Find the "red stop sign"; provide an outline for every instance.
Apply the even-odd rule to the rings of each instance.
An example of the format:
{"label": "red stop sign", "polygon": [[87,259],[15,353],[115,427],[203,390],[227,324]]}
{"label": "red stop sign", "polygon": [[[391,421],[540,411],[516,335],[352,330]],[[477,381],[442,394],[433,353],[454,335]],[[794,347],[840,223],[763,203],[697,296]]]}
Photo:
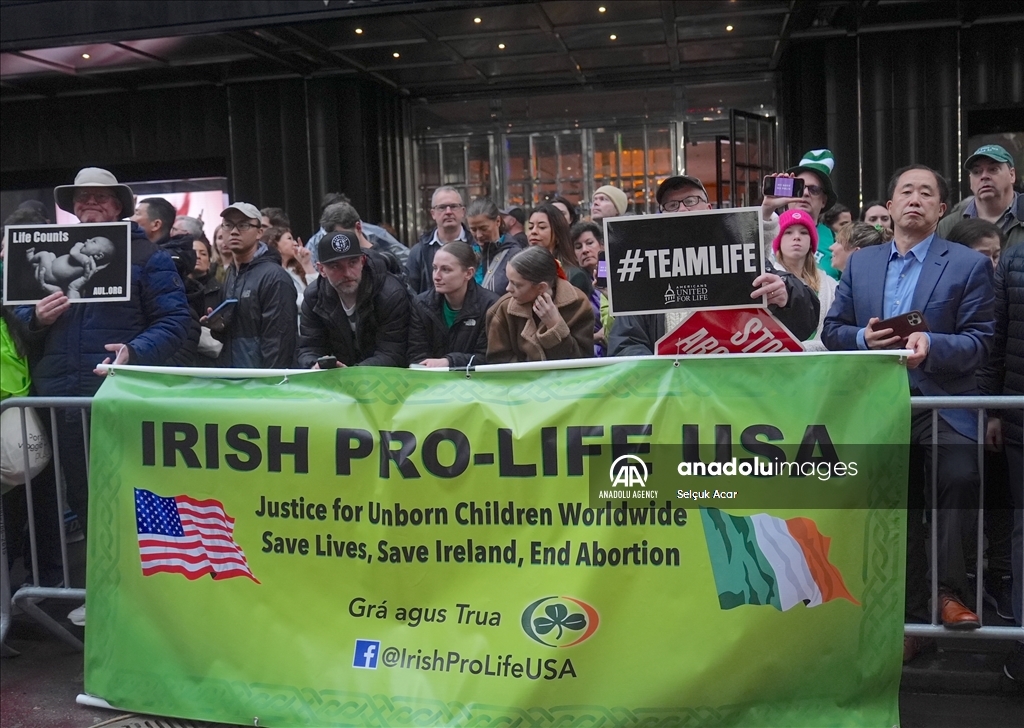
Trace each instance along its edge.
{"label": "red stop sign", "polygon": [[763,308],[753,307],[721,310],[696,310],[674,330],[657,341],[656,354],[672,356],[702,354],[749,353],[769,353],[782,351],[803,352],[802,345],[791,332]]}

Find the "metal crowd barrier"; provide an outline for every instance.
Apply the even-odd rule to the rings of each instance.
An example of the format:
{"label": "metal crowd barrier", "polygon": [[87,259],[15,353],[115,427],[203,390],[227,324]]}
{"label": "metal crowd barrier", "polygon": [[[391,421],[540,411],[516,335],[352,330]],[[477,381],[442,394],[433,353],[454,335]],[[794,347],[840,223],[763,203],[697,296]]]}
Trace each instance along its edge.
{"label": "metal crowd barrier", "polygon": [[[985,626],[983,612],[983,576],[985,453],[986,410],[1020,410],[1024,415],[1024,396],[963,396],[929,397],[911,397],[911,407],[913,411],[931,410],[931,493],[932,503],[930,524],[931,624],[905,624],[904,633],[908,636],[939,638],[964,638],[1024,641],[1024,627]],[[981,627],[969,630],[950,630],[942,625],[939,613],[938,552],[938,421],[940,409],[958,409],[977,410],[977,448],[979,483],[975,574],[976,586],[974,611],[981,621]],[[1024,483],[1015,483],[1011,487],[1024,488]],[[1023,574],[1012,574],[1013,579],[1022,579]],[[1022,597],[1022,612],[1024,612],[1024,597]]]}
{"label": "metal crowd barrier", "polygon": [[[92,397],[12,397],[0,403],[0,413],[12,407],[19,409],[22,442],[27,442],[26,409],[30,407],[39,410],[49,408],[52,460],[54,470],[63,582],[61,587],[40,587],[40,573],[35,522],[32,477],[27,477],[24,485],[28,526],[32,584],[19,588],[12,598],[2,506],[0,506],[0,647],[4,656],[18,654],[4,642],[11,623],[12,605],[16,605],[58,638],[78,650],[83,650],[84,646],[78,638],[39,607],[38,602],[43,599],[56,599],[84,603],[87,590],[70,588],[70,572],[65,524],[64,479],[62,470],[57,423],[57,409],[72,408],[81,410],[81,423],[86,454],[89,450],[88,412],[91,408]],[[26,477],[29,472],[28,448],[23,448]],[[88,477],[88,458],[86,458],[86,473]]]}
{"label": "metal crowd barrier", "polygon": [[[89,440],[88,415],[93,399],[85,397],[31,397],[7,399],[0,404],[0,411],[15,407],[20,409],[23,441],[27,439],[25,408],[49,409],[52,438],[53,463],[56,479],[58,516],[64,587],[44,587],[39,584],[40,573],[35,529],[31,478],[27,479],[25,487],[33,584],[21,587],[12,597],[7,557],[6,535],[3,530],[3,514],[0,508],[0,635],[0,645],[5,656],[17,653],[4,643],[11,622],[12,602],[64,642],[81,651],[84,647],[81,641],[39,607],[37,602],[42,599],[57,599],[84,602],[87,590],[66,587],[70,582],[66,532],[63,526],[65,510],[56,409],[61,408],[81,409],[83,433],[87,453]],[[980,478],[977,525],[978,533],[975,573],[976,577],[975,611],[983,621],[984,492],[985,426],[984,409],[1024,410],[1024,396],[979,397],[911,397],[912,411],[930,410],[932,414],[932,451],[931,588],[932,624],[906,624],[903,631],[909,636],[1006,640],[1024,640],[1024,627],[986,626],[967,631],[945,629],[941,624],[939,614],[937,559],[938,544],[937,531],[937,479],[938,471],[937,426],[939,409],[978,409],[978,457]],[[28,454],[26,449],[26,468],[28,472]]]}

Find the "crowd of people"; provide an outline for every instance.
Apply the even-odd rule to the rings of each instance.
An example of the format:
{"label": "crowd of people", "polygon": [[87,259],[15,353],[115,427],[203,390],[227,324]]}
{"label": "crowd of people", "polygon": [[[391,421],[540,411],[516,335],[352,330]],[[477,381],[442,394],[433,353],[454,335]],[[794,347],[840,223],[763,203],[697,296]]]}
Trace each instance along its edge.
{"label": "crowd of people", "polygon": [[[502,209],[491,199],[464,200],[459,190],[445,185],[434,190],[429,211],[433,225],[409,248],[385,225],[366,222],[343,193],[324,197],[318,229],[303,245],[283,209],[236,201],[223,210],[213,240],[208,240],[198,219],[176,216],[174,207],[158,196],[139,200],[107,170],[88,168],[54,193],[58,205],[84,223],[132,219],[131,300],[73,305],[60,289],[30,306],[4,312],[4,333],[38,395],[92,396],[102,382],[98,362],[118,364],[314,369],[359,366],[464,368],[483,364],[654,354],[656,341],[683,321],[687,312],[611,317],[602,267],[604,219],[629,214],[629,199],[623,190],[607,185],[597,188],[586,216],[567,198]],[[919,164],[895,171],[885,201],[869,202],[858,216],[839,202],[830,178],[835,162],[829,150],[813,150],[780,176],[802,180],[802,196],[765,196],[761,206],[766,272],[753,281],[751,300],[767,297],[769,311],[811,350],[907,349],[910,392],[921,395],[1024,394],[1024,238],[1024,198],[1015,188],[1014,158],[1000,146],[986,144],[964,162],[973,194],[945,213],[950,189],[941,173]],[[972,538],[969,513],[979,505],[975,413],[944,409],[938,419],[939,576],[942,623],[955,630],[978,627],[978,616],[966,606],[971,576],[965,546]],[[1004,448],[1010,473],[999,489],[1016,520],[989,519],[990,564],[1001,565],[985,581],[1003,616],[1021,620],[1022,423],[1019,412],[989,413],[987,440],[991,449]],[[929,621],[922,513],[930,508],[932,417],[914,414],[910,531],[908,543],[908,621]],[[87,487],[80,413],[65,411],[57,421],[69,503],[85,524]],[[655,192],[660,213],[692,213],[711,209],[706,188],[696,176],[678,175],[664,180]],[[921,311],[928,327],[902,336],[880,322]],[[39,205],[18,210],[5,224],[46,222]],[[1008,671],[1024,679],[1024,654],[1019,650]],[[911,659],[924,645],[908,639],[904,653]]]}

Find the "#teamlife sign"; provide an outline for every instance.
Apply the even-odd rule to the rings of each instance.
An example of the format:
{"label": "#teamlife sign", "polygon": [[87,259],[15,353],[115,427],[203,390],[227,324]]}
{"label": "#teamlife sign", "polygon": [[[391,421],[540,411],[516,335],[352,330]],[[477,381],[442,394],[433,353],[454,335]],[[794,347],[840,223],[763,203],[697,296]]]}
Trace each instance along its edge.
{"label": "#teamlife sign", "polygon": [[103,301],[125,301],[130,299],[131,269],[130,222],[86,223],[71,225],[20,225],[7,227],[7,246],[4,263],[4,292],[3,301],[5,305],[34,304],[54,292],[63,292],[72,303]]}
{"label": "#teamlife sign", "polygon": [[735,209],[611,218],[605,221],[606,258],[608,262],[609,302],[614,315],[656,314],[675,309],[717,309],[768,305],[764,299],[759,303],[750,298],[754,279],[764,272],[763,237],[759,208],[739,208]]}

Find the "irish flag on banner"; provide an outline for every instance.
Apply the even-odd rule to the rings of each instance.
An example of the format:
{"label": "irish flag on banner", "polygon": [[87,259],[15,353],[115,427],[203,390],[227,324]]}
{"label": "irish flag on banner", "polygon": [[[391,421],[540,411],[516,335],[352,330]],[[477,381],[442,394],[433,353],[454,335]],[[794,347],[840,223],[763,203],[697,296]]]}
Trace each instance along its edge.
{"label": "irish flag on banner", "polygon": [[812,520],[802,517],[785,520],[765,514],[749,516],[734,516],[715,508],[701,508],[701,514],[721,609],[730,609],[743,605],[770,605],[784,612],[801,602],[811,607],[839,598],[844,598],[855,604],[859,604],[846,588],[839,570],[827,560],[831,540],[822,535]]}

